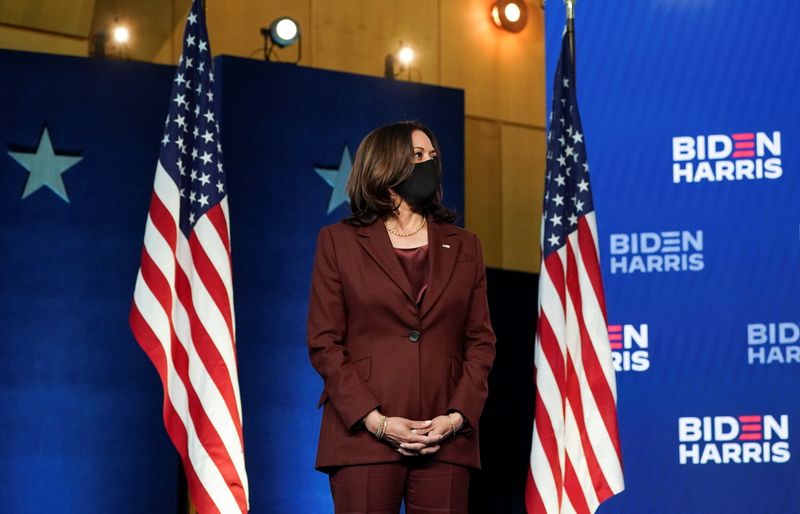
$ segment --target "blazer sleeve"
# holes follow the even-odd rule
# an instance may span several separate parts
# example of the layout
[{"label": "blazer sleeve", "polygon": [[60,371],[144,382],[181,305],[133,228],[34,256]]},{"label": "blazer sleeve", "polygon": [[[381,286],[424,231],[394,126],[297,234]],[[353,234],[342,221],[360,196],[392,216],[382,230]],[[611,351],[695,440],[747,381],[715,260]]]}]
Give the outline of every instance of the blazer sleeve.
[{"label": "blazer sleeve", "polygon": [[323,379],[329,400],[340,417],[349,429],[356,429],[360,421],[373,409],[379,407],[379,403],[359,374],[351,362],[343,342],[347,327],[346,308],[332,234],[329,227],[323,227],[318,235],[312,274],[307,323],[307,344],[312,365]]},{"label": "blazer sleeve", "polygon": [[464,432],[469,433],[477,422],[483,409],[488,393],[488,375],[494,361],[496,337],[491,324],[488,306],[486,280],[486,273],[481,244],[477,235],[473,235],[476,256],[478,261],[477,273],[469,304],[466,320],[462,375],[450,398],[448,410],[461,412],[466,420]]}]

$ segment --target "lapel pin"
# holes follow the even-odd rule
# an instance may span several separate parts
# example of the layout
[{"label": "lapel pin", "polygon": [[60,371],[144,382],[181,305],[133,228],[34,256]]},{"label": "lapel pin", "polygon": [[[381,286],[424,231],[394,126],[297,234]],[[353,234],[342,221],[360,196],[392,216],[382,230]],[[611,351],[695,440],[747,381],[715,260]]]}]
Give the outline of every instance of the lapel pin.
[{"label": "lapel pin", "polygon": [[450,246],[449,244],[442,244],[443,249],[444,248],[448,248],[449,250]]}]

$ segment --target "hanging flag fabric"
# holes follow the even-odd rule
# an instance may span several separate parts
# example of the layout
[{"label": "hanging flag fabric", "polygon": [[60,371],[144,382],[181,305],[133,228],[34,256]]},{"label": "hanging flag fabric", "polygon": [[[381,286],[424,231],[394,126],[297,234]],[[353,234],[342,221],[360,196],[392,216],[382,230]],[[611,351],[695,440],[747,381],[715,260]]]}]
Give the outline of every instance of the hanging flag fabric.
[{"label": "hanging flag fabric", "polygon": [[242,419],[236,357],[228,208],[217,107],[219,100],[213,93],[214,74],[202,0],[194,0],[185,26],[183,48],[174,80],[144,236],[144,245],[130,316],[130,325],[135,337],[157,369],[164,387],[163,416],[168,434],[181,457],[191,499],[200,514],[248,512],[248,489],[243,450]]},{"label": "hanging flag fabric", "polygon": [[535,344],[535,377],[536,389],[533,433],[529,472],[526,487],[526,506],[529,514],[594,513],[601,502],[624,489],[616,410],[616,386],[608,335],[606,310],[599,259],[597,231],[584,138],[575,93],[574,66],[570,58],[568,37],[565,32],[556,73],[548,138],[545,192],[540,241],[542,257],[539,287],[539,316]]}]

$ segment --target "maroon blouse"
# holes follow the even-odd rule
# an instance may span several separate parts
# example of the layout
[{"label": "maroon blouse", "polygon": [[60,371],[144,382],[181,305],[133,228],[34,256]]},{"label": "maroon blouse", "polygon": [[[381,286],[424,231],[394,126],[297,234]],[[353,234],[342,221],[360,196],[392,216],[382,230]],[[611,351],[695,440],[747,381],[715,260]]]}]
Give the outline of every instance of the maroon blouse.
[{"label": "maroon blouse", "polygon": [[400,263],[405,272],[411,286],[418,307],[421,303],[424,293],[427,288],[428,266],[428,243],[422,246],[414,248],[401,248],[393,247]]}]

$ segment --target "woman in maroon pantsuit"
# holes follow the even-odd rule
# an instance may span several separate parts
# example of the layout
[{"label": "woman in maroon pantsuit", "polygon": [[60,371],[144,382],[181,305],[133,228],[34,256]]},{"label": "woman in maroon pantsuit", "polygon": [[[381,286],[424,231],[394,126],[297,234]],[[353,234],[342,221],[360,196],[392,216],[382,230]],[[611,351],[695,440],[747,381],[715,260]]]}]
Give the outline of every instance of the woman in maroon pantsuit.
[{"label": "woman in maroon pantsuit", "polygon": [[441,204],[441,172],[437,142],[428,128],[416,122],[403,122],[375,129],[359,146],[347,186],[352,215],[341,222],[323,227],[318,235],[308,315],[307,339],[311,362],[325,382],[319,405],[324,405],[316,467],[329,474],[336,513],[397,513],[404,498],[407,513],[466,513],[469,468],[479,468],[478,421],[488,392],[487,379],[495,354],[495,336],[491,326],[486,297],[486,276],[480,242],[477,236],[452,224],[457,216]]}]

